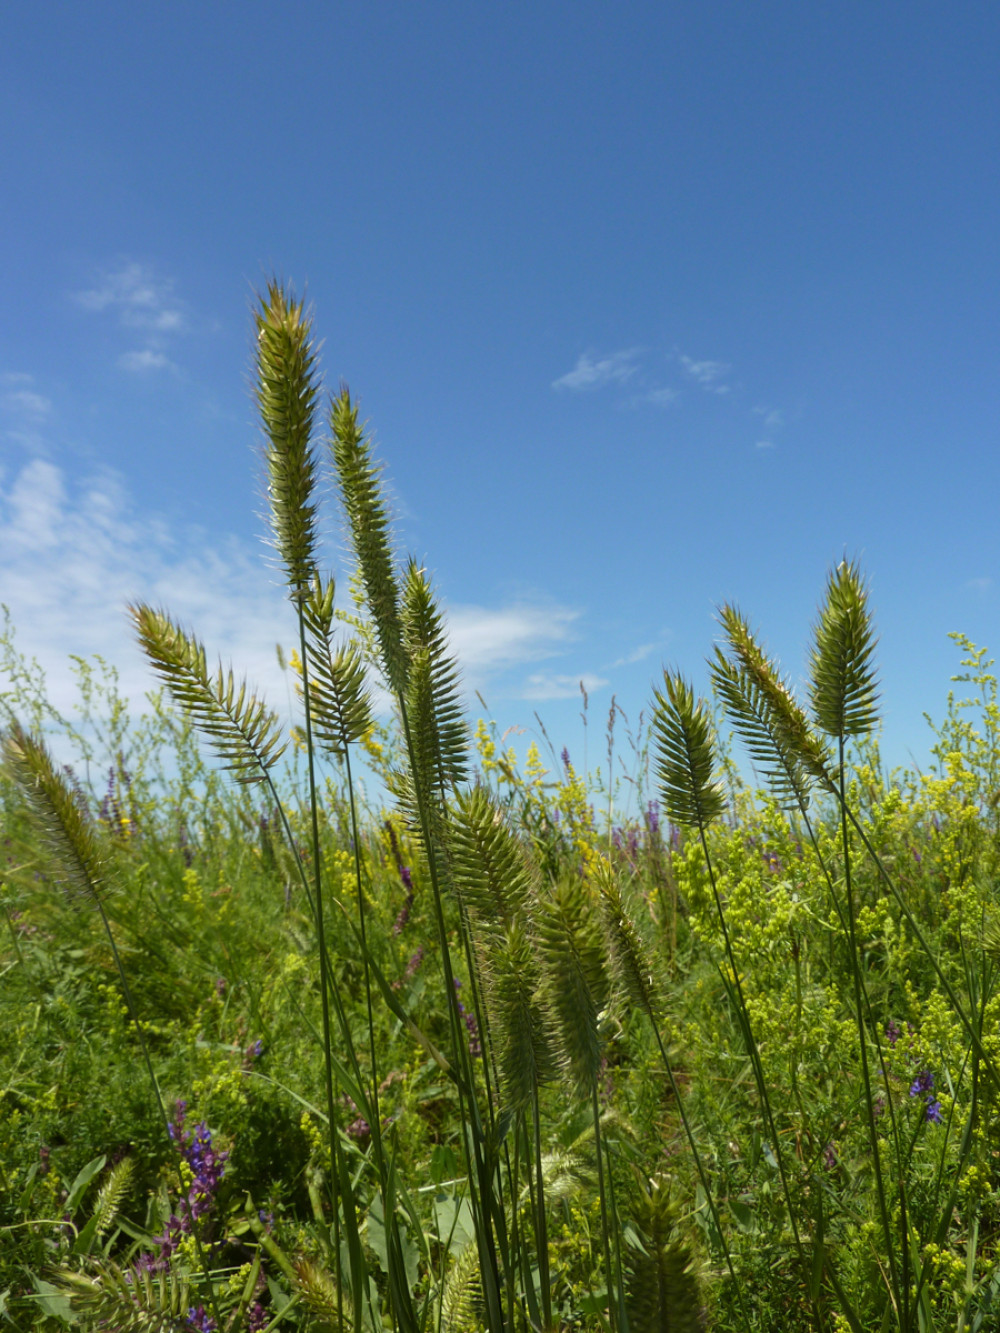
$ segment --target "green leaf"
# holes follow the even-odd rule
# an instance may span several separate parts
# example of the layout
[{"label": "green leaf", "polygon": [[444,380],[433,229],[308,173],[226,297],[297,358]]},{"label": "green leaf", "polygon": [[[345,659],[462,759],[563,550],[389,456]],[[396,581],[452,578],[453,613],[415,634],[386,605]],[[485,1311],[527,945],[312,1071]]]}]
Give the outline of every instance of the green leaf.
[{"label": "green leaf", "polygon": [[102,1155],[91,1161],[81,1169],[70,1188],[64,1209],[73,1217],[90,1182],[100,1173],[106,1162],[106,1156]]}]

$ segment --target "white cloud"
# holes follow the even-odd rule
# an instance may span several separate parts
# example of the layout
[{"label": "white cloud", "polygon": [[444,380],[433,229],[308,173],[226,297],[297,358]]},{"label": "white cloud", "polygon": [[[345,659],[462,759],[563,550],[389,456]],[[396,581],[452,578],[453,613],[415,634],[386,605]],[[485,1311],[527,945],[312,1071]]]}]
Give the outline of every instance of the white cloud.
[{"label": "white cloud", "polygon": [[97,312],[109,311],[117,315],[122,325],[160,333],[176,332],[182,329],[185,321],[181,303],[173,296],[173,280],[157,278],[150,267],[133,261],[126,261],[115,269],[104,271],[95,287],[75,294],[76,301],[86,309]]},{"label": "white cloud", "polygon": [[52,402],[34,387],[34,377],[24,372],[8,372],[0,375],[0,422],[3,426],[2,437],[37,455],[45,451],[45,442],[40,431],[52,412]]},{"label": "white cloud", "polygon": [[761,417],[765,428],[772,429],[780,427],[784,425],[784,413],[779,409],[772,409],[765,406],[757,406],[752,409],[752,413]]},{"label": "white cloud", "polygon": [[553,655],[570,639],[572,625],[579,613],[563,607],[517,605],[496,610],[475,606],[459,605],[448,609],[447,620],[450,643],[469,678]]},{"label": "white cloud", "polygon": [[730,393],[730,386],[720,382],[731,370],[730,364],[719,361],[707,360],[695,360],[688,356],[682,354],[680,361],[687,375],[702,387],[711,392],[722,395]]},{"label": "white cloud", "polygon": [[775,448],[773,442],[768,440],[758,440],[755,445],[756,448],[762,450],[767,450]]},{"label": "white cloud", "polygon": [[144,333],[145,347],[128,351],[118,357],[118,367],[126,371],[142,373],[169,368],[172,364],[162,349],[166,338],[183,332],[188,327],[184,304],[175,297],[173,280],[157,276],[150,266],[133,261],[125,261],[115,268],[104,271],[95,286],[73,294],[77,303],[90,312],[114,316],[122,329]]},{"label": "white cloud", "polygon": [[[262,552],[233,538],[209,540],[201,532],[175,531],[151,514],[139,513],[118,476],[108,470],[76,483],[51,461],[35,457],[8,479],[0,478],[0,600],[9,607],[19,650],[39,661],[46,674],[48,696],[58,710],[70,716],[79,702],[71,657],[99,655],[119,669],[122,692],[137,712],[157,681],[133,639],[125,607],[141,600],[162,608],[204,641],[211,666],[220,658],[287,717],[292,679],[278,665],[275,647],[292,648],[296,638],[291,608]],[[467,695],[506,672],[505,693],[520,693],[520,667],[560,654],[572,640],[578,612],[560,605],[521,603],[505,607],[457,606],[444,612],[449,635]],[[533,677],[523,697],[548,698],[553,678]],[[374,681],[376,705],[387,711],[387,699]],[[603,683],[592,677],[583,677],[588,686]]]},{"label": "white cloud", "polygon": [[51,401],[35,391],[26,388],[14,390],[3,395],[3,405],[11,412],[37,420],[46,417],[51,412],[52,406]]},{"label": "white cloud", "polygon": [[668,406],[678,398],[679,392],[675,389],[668,387],[664,387],[648,391],[643,397],[643,401],[650,403],[656,406]]},{"label": "white cloud", "polygon": [[983,576],[970,579],[966,583],[966,587],[982,593],[989,591],[993,585],[993,578],[986,576]]},{"label": "white cloud", "polygon": [[574,369],[552,382],[553,389],[587,390],[595,389],[614,383],[625,383],[637,373],[636,359],[639,354],[639,348],[620,350],[602,358],[590,353],[581,354]]},{"label": "white cloud", "polygon": [[645,659],[654,649],[656,645],[652,643],[641,645],[629,653],[613,662],[611,667],[615,668],[635,664]]},{"label": "white cloud", "polygon": [[165,354],[151,348],[124,353],[117,358],[119,367],[130,372],[141,373],[168,368],[173,368],[173,364]]},{"label": "white cloud", "polygon": [[587,673],[580,675],[537,673],[529,676],[521,693],[522,698],[533,701],[546,701],[571,698],[579,695],[581,684],[589,695],[609,683],[606,679]]}]

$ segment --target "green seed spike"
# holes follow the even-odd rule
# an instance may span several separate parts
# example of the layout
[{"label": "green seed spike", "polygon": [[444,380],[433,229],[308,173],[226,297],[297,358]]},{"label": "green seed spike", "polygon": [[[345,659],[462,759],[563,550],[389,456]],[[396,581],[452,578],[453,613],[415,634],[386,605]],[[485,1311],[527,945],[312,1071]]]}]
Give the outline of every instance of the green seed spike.
[{"label": "green seed spike", "polygon": [[130,1268],[127,1272],[110,1260],[86,1258],[86,1271],[59,1269],[52,1276],[53,1284],[68,1297],[74,1314],[83,1316],[87,1328],[115,1329],[117,1333],[174,1333],[190,1325],[188,1313],[194,1301],[189,1281],[173,1272],[155,1274]]},{"label": "green seed spike", "polygon": [[597,875],[601,901],[601,910],[609,956],[616,979],[631,1004],[644,1012],[655,1022],[660,1006],[648,952],[624,900],[618,876],[606,862],[602,862]]},{"label": "green seed spike", "polygon": [[380,469],[373,463],[371,444],[358,420],[358,410],[345,386],[331,404],[332,451],[345,514],[369,612],[375,625],[383,670],[393,692],[399,697],[405,693],[407,678],[407,660],[399,608],[399,596],[390,541],[390,525],[381,486]]},{"label": "green seed spike", "polygon": [[315,422],[319,385],[310,335],[311,323],[301,304],[274,282],[270,282],[256,315],[257,343],[255,396],[266,440],[267,489],[272,537],[285,569],[287,581],[294,594],[301,594],[312,579],[316,541],[316,508],[312,502],[315,480],[315,464],[311,443]]},{"label": "green seed spike", "polygon": [[309,646],[311,719],[316,737],[326,750],[337,757],[343,757],[349,745],[360,740],[372,726],[371,700],[366,685],[365,667],[360,650],[355,643],[333,648],[333,609],[334,583],[332,579],[324,584],[317,575],[314,579],[308,598],[302,602],[306,635]]},{"label": "green seed spike", "polygon": [[453,873],[455,884],[467,908],[476,921],[478,930],[495,938],[510,930],[516,919],[526,916],[531,890],[531,882],[523,847],[484,788],[479,786],[458,795],[451,822],[451,844]]},{"label": "green seed spike", "polygon": [[726,604],[721,609],[719,619],[725,631],[735,663],[727,662],[720,649],[712,666],[713,679],[727,709],[750,752],[776,786],[789,788],[796,797],[808,795],[809,781],[814,780],[829,791],[832,781],[829,774],[830,757],[824,743],[817,735],[773,662],[760,647],[746,620],[736,607]]},{"label": "green seed spike", "polygon": [[51,852],[61,867],[68,891],[100,905],[107,894],[108,884],[104,862],[99,850],[91,818],[64,776],[57,773],[47,747],[15,722],[2,741],[4,763],[35,817]]},{"label": "green seed spike", "polygon": [[165,614],[142,603],[129,608],[141,646],[175,702],[208,739],[224,765],[241,784],[263,781],[284,750],[278,718],[248,689],[244,681],[237,687],[232,670],[225,672],[220,664],[213,678],[209,676],[204,647]]},{"label": "green seed spike", "polygon": [[641,1194],[635,1220],[642,1246],[634,1245],[629,1268],[626,1302],[631,1333],[704,1333],[705,1315],[691,1252],[686,1243],[676,1235],[676,1217],[670,1201],[668,1185],[661,1180],[654,1180]]},{"label": "green seed spike", "polygon": [[680,675],[664,672],[664,694],[654,690],[655,703],[653,721],[656,769],[660,784],[660,793],[671,819],[677,824],[704,829],[723,813],[725,801],[722,785],[713,778],[715,766],[714,740],[710,716],[703,700],[695,701],[693,690]]},{"label": "green seed spike", "polygon": [[433,734],[432,757],[435,784],[443,789],[459,784],[466,776],[468,760],[468,733],[461,697],[457,664],[449,652],[443,620],[435,602],[425,571],[412,558],[408,564],[403,593],[402,620],[407,655],[411,663],[424,657],[428,681],[428,725]]},{"label": "green seed spike", "polygon": [[606,980],[603,975],[600,942],[595,940],[591,921],[583,908],[583,896],[578,885],[567,879],[554,884],[548,896],[538,903],[535,915],[535,933],[538,955],[544,975],[544,998],[558,1059],[567,1078],[582,1093],[589,1092],[600,1069],[602,1046],[599,1030],[599,1012],[608,998]]},{"label": "green seed spike", "polygon": [[529,939],[523,925],[519,922],[513,925],[505,939],[491,947],[485,962],[487,1003],[492,1036],[497,1055],[503,1105],[510,1110],[525,1110],[532,1106],[540,1085],[556,1077],[556,1061],[538,1001],[540,978]]},{"label": "green seed spike", "polygon": [[819,611],[810,663],[810,699],[816,724],[828,734],[842,741],[848,737],[865,735],[872,731],[877,722],[877,681],[873,661],[877,638],[874,633],[869,610],[867,588],[856,564],[843,561],[829,574],[825,601]]}]

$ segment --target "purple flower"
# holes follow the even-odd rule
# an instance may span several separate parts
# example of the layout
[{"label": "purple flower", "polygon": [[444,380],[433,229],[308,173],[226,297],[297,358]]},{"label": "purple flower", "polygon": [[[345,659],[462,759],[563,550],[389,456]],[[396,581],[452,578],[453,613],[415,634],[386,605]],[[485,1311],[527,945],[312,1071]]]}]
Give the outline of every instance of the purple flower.
[{"label": "purple flower", "polygon": [[561,753],[561,759],[564,766],[567,771],[571,768],[571,763],[568,748],[564,747]]},{"label": "purple flower", "polygon": [[885,1029],[885,1036],[891,1047],[895,1047],[902,1033],[900,1028],[894,1020],[890,1020]]},{"label": "purple flower", "polygon": [[648,831],[651,836],[655,837],[659,832],[659,802],[655,800],[650,800],[648,806],[645,817]]},{"label": "purple flower", "polygon": [[824,1167],[830,1171],[834,1170],[837,1164],[837,1156],[833,1143],[828,1143],[822,1154]]},{"label": "purple flower", "polygon": [[200,1333],[214,1333],[217,1327],[215,1320],[206,1313],[203,1305],[189,1308],[187,1320],[188,1324]]},{"label": "purple flower", "polygon": [[264,1328],[268,1321],[267,1313],[259,1301],[255,1301],[253,1305],[250,1309],[247,1327],[248,1333],[257,1333]]},{"label": "purple flower", "polygon": [[410,868],[398,862],[398,867],[401,881],[407,890],[407,895],[403,906],[397,916],[392,929],[393,935],[399,935],[408,922],[415,895]]},{"label": "purple flower", "polygon": [[211,1132],[204,1121],[198,1122],[193,1132],[185,1129],[186,1102],[180,1100],[176,1103],[173,1122],[167,1127],[170,1137],[189,1165],[194,1177],[186,1199],[181,1205],[179,1218],[171,1218],[164,1238],[157,1238],[162,1245],[176,1229],[173,1225],[176,1220],[180,1230],[189,1231],[191,1220],[202,1217],[213,1208],[217,1191],[224,1174],[229,1153],[217,1151],[213,1146]]},{"label": "purple flower", "polygon": [[937,1123],[941,1123],[942,1119],[941,1103],[936,1099],[929,1098],[926,1105],[925,1117],[928,1122]]},{"label": "purple flower", "polygon": [[933,1091],[934,1081],[933,1074],[929,1071],[924,1071],[918,1075],[911,1085],[909,1091],[909,1097],[915,1098],[924,1094],[928,1094]]},{"label": "purple flower", "polygon": [[[462,1002],[458,999],[458,1010],[464,1021],[469,1037],[469,1052],[474,1057],[481,1056],[482,1050],[477,1021],[474,1013],[467,1012]],[[461,988],[461,981],[455,977],[454,982],[456,993]]]}]

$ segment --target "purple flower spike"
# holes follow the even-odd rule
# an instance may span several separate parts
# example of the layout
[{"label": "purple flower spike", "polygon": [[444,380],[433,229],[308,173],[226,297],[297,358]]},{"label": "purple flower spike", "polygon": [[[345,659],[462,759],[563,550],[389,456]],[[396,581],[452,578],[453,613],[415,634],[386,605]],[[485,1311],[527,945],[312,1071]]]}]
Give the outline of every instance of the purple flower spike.
[{"label": "purple flower spike", "polygon": [[926,1107],[925,1117],[928,1122],[941,1124],[942,1118],[941,1103],[935,1099],[928,1099]]},{"label": "purple flower spike", "polygon": [[910,1087],[909,1092],[910,1097],[913,1098],[933,1092],[934,1080],[933,1074],[929,1071],[924,1071],[918,1075]]}]

